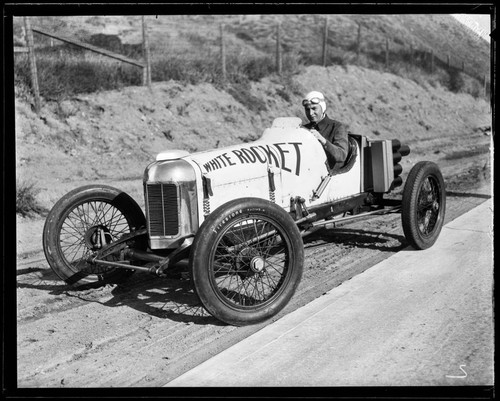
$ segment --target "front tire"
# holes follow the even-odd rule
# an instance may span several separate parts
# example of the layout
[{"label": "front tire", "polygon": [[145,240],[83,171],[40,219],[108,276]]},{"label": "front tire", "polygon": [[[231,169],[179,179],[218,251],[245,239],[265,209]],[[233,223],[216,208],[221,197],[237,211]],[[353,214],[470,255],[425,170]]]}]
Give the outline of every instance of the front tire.
[{"label": "front tire", "polygon": [[402,207],[402,224],[404,233],[407,240],[412,247],[419,250],[426,249],[432,246],[438,238],[444,222],[446,203],[446,197],[444,180],[438,166],[434,162],[424,161],[418,163],[411,169],[406,181],[403,192]]},{"label": "front tire", "polygon": [[[91,254],[122,236],[145,225],[146,221],[144,214],[136,202],[127,194],[115,188],[104,185],[88,185],[76,189],[63,196],[54,206],[49,213],[45,222],[43,233],[43,247],[46,258],[53,271],[68,284],[75,286],[94,284],[100,285],[124,280],[135,271],[88,263],[87,259]],[[144,249],[147,245],[144,237],[142,239],[136,239],[134,245]],[[105,260],[118,261],[118,256],[110,255]]]},{"label": "front tire", "polygon": [[304,260],[303,242],[298,229],[292,218],[284,209],[269,201],[258,198],[235,199],[219,207],[205,220],[196,235],[191,251],[190,268],[195,290],[203,305],[214,317],[226,323],[237,326],[255,324],[266,320],[275,315],[285,307],[293,295],[301,279]]}]

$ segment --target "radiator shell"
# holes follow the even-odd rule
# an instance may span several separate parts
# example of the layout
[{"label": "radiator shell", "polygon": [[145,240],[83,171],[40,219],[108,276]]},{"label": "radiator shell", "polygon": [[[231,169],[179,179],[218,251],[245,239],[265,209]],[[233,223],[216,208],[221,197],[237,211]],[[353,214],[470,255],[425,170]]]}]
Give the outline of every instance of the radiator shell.
[{"label": "radiator shell", "polygon": [[198,227],[198,206],[196,182],[196,174],[191,164],[182,159],[156,161],[146,168],[143,179],[147,227],[149,235],[149,244],[151,249],[177,248],[186,238],[194,235]]}]

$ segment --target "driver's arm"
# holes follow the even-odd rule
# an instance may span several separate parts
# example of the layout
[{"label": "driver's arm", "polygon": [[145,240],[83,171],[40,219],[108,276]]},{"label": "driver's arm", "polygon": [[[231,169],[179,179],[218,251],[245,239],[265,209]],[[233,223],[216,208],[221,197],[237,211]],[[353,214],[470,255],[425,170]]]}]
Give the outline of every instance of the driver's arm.
[{"label": "driver's arm", "polygon": [[321,135],[326,139],[326,142],[322,145],[327,155],[328,160],[331,167],[338,166],[345,162],[348,152],[349,147],[348,136],[348,128],[345,124],[339,123],[335,123],[332,130]]},{"label": "driver's arm", "polygon": [[349,141],[347,136],[348,132],[348,126],[337,121],[336,121],[331,125],[329,125],[326,130],[320,133],[314,129],[311,130],[312,133],[318,140],[322,144],[325,151],[329,166],[333,169],[333,168],[342,166],[346,159],[349,148]]}]

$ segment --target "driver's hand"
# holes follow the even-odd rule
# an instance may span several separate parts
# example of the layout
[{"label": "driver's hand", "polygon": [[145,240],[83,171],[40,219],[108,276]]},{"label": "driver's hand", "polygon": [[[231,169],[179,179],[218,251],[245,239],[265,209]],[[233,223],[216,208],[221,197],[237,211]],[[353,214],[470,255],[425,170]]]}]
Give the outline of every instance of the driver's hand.
[{"label": "driver's hand", "polygon": [[324,145],[326,144],[326,140],[317,130],[313,129],[310,130],[310,131],[322,145]]}]

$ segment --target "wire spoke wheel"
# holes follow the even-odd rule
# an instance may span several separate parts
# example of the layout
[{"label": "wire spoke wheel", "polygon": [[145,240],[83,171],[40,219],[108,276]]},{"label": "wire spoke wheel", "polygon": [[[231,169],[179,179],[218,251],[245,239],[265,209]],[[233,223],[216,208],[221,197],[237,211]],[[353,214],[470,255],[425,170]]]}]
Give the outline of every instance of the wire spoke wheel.
[{"label": "wire spoke wheel", "polygon": [[446,203],[446,198],[444,181],[441,173],[437,165],[432,162],[419,162],[412,169],[409,174],[403,191],[402,214],[402,222],[404,234],[410,245],[417,249],[426,249],[433,245],[437,239],[443,226]]},{"label": "wire spoke wheel", "polygon": [[439,191],[439,187],[435,177],[427,177],[424,181],[418,195],[417,206],[417,217],[418,227],[422,235],[430,235],[433,231],[438,221],[440,205]]},{"label": "wire spoke wheel", "polygon": [[254,324],[270,318],[284,308],[294,293],[302,274],[304,256],[302,239],[295,223],[284,209],[268,201],[257,198],[236,199],[222,206],[208,217],[202,225],[193,243],[190,261],[190,266],[195,290],[206,309],[217,318],[229,324],[238,325]]},{"label": "wire spoke wheel", "polygon": [[[49,264],[56,274],[68,284],[75,285],[98,283],[104,283],[124,279],[134,272],[128,269],[114,268],[90,262],[92,255],[107,245],[116,241],[125,234],[129,233],[145,224],[145,218],[143,212],[134,200],[126,194],[112,187],[101,185],[90,185],[73,190],[58,201],[51,210],[45,223],[43,238],[44,251]],[[110,261],[119,261],[119,253],[109,255],[103,259]],[[145,242],[138,240],[136,245],[144,249]]]},{"label": "wire spoke wheel", "polygon": [[[61,226],[59,243],[60,245],[61,253],[68,264],[74,268],[75,273],[79,271],[83,271],[90,274],[101,274],[112,271],[113,268],[87,263],[88,258],[95,252],[99,250],[104,246],[113,242],[120,238],[122,235],[130,232],[130,227],[124,214],[114,206],[105,201],[89,201],[77,206],[72,210],[68,214]],[[116,255],[109,255],[105,260],[115,261],[120,258]]]},{"label": "wire spoke wheel", "polygon": [[[270,301],[283,287],[283,283],[288,271],[290,258],[289,251],[289,246],[282,245],[283,241],[288,241],[271,222],[262,218],[253,218],[236,221],[222,233],[213,253],[210,257],[209,263],[212,268],[212,279],[218,295],[222,301],[234,306],[252,308]],[[267,237],[262,240],[253,240],[263,235]]]}]

